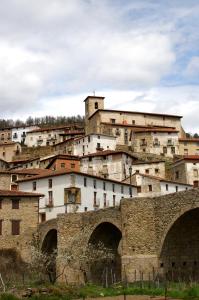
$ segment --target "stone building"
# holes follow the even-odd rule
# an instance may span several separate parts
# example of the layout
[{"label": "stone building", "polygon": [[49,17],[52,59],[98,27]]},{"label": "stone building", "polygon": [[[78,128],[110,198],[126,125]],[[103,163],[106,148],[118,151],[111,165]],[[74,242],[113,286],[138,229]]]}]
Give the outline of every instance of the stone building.
[{"label": "stone building", "polygon": [[154,160],[148,161],[143,161],[137,160],[139,161],[134,161],[132,164],[132,174],[137,173],[141,173],[149,175],[156,176],[160,177],[165,178],[166,174],[165,173],[165,161],[161,160],[153,161]]},{"label": "stone building", "polygon": [[152,153],[168,157],[172,157],[179,154],[179,152],[178,131],[172,128],[166,128],[168,129],[162,128],[150,128],[146,129],[134,130],[132,133],[131,139],[132,143],[132,148],[133,152],[141,152]]},{"label": "stone building", "polygon": [[44,196],[41,194],[21,192],[22,191],[14,191],[0,190],[0,239],[1,249],[12,249],[17,250],[20,254],[23,260],[27,262],[30,261],[31,256],[30,249],[30,244],[32,240],[32,234],[36,231],[38,224],[38,211],[39,199]]},{"label": "stone building", "polygon": [[173,163],[171,167],[171,176],[173,180],[180,182],[185,182],[189,184],[191,184],[195,187],[199,187],[199,155],[190,155],[188,156],[184,156],[184,158],[178,160]]},{"label": "stone building", "polygon": [[175,128],[178,133],[179,137],[184,137],[185,135],[184,131],[181,125],[181,116],[164,114],[156,113],[150,113],[130,111],[122,111],[116,110],[104,109],[104,97],[88,96],[85,100],[85,130],[86,134],[95,133],[99,133],[113,135],[117,137],[117,144],[126,145],[130,145],[130,137],[132,133],[132,129],[135,129],[143,126],[146,127],[156,127]]},{"label": "stone building", "polygon": [[21,147],[20,143],[16,143],[11,141],[9,142],[0,143],[0,159],[2,159],[8,162],[11,161],[12,161],[13,157],[17,156],[18,155],[21,153]]},{"label": "stone building", "polygon": [[20,190],[28,192],[38,192],[44,194],[45,198],[41,199],[39,206],[40,222],[51,219],[56,218],[58,214],[62,213],[81,212],[100,209],[106,207],[119,205],[122,197],[135,197],[137,194],[137,188],[129,184],[109,179],[104,179],[100,177],[88,174],[78,172],[68,171],[52,171],[51,174],[31,177],[20,180],[18,182]]},{"label": "stone building", "polygon": [[138,197],[154,197],[172,193],[183,191],[193,188],[193,186],[189,184],[185,183],[176,182],[176,181],[167,180],[164,178],[159,177],[146,174],[144,174],[136,172],[132,176],[124,180],[123,182],[130,183],[137,186],[137,191]]},{"label": "stone building", "polygon": [[180,138],[179,141],[179,154],[182,155],[199,155],[199,138]]},{"label": "stone building", "polygon": [[137,157],[134,156],[126,152],[122,151],[114,151],[106,150],[108,151],[103,151],[95,153],[92,153],[81,157],[80,164],[80,171],[84,173],[87,173],[93,175],[111,179],[121,181],[128,177],[130,173],[130,168],[133,163],[134,162],[138,160]]},{"label": "stone building", "polygon": [[9,142],[12,140],[12,131],[10,127],[5,127],[7,128],[0,128],[0,143]]}]

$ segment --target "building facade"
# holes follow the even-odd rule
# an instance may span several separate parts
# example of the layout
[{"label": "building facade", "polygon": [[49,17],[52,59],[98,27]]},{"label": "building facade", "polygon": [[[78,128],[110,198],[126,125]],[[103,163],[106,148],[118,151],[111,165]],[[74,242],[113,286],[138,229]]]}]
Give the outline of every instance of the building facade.
[{"label": "building facade", "polygon": [[24,261],[29,262],[31,257],[30,249],[31,249],[30,245],[32,240],[32,234],[36,231],[38,224],[38,215],[39,199],[43,196],[42,194],[30,193],[15,191],[0,190],[0,237],[1,249],[13,249],[19,251],[21,256]]},{"label": "building facade", "polygon": [[186,155],[184,156],[191,155],[199,155],[199,138],[180,138],[179,141],[179,154],[182,155]]},{"label": "building facade", "polygon": [[23,145],[25,142],[25,140],[27,132],[39,129],[39,127],[37,126],[23,126],[21,127],[15,127],[11,128],[12,141],[14,142],[18,142]]},{"label": "building facade", "polygon": [[194,186],[195,187],[199,187],[199,155],[189,155],[191,156],[186,156],[183,158],[178,160],[172,164],[171,169],[171,175],[173,180],[180,182],[185,182]]},{"label": "building facade", "polygon": [[130,168],[133,163],[134,162],[138,160],[137,157],[135,157],[125,152],[121,151],[104,151],[100,152],[86,155],[81,157],[80,164],[80,170],[81,172],[90,174],[119,181],[121,181],[128,177],[130,173]]},{"label": "building facade", "polygon": [[51,175],[43,176],[36,176],[33,178],[28,178],[18,181],[20,191],[33,192],[38,192],[44,194],[45,196],[39,203],[40,222],[55,218],[58,214],[62,213],[79,212],[90,211],[102,208],[119,205],[121,198],[137,196],[137,191],[136,187],[125,183],[121,183],[113,180],[104,179],[96,176],[75,172],[53,171]]},{"label": "building facade", "polygon": [[168,157],[172,157],[179,154],[179,150],[178,133],[179,132],[174,129],[165,129],[161,128],[157,129],[148,128],[148,129],[137,130],[132,133],[132,150],[135,152],[142,152],[151,153]]},{"label": "building facade", "polygon": [[2,159],[8,162],[11,161],[12,161],[13,157],[14,157],[20,154],[21,152],[21,147],[20,143],[10,142],[12,141],[8,142],[0,143],[0,159]]}]

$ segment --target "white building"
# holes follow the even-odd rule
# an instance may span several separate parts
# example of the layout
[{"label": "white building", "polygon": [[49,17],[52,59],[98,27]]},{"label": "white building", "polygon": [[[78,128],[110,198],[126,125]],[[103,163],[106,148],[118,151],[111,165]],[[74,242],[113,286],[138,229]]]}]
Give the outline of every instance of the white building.
[{"label": "white building", "polygon": [[130,174],[130,168],[133,162],[139,159],[136,159],[138,158],[123,151],[102,151],[100,152],[94,153],[86,155],[81,157],[80,164],[80,171],[84,173],[87,173],[92,175],[99,176],[119,181],[121,181],[128,177]]},{"label": "white building", "polygon": [[37,126],[26,126],[22,127],[13,127],[11,130],[12,137],[12,141],[22,143],[20,144],[24,144],[27,132],[29,132],[33,130],[39,129],[39,127]]},{"label": "white building", "polygon": [[25,146],[26,144],[29,148],[30,147],[47,146],[54,145],[60,142],[61,142],[61,138],[60,134],[65,132],[65,130],[68,130],[68,126],[59,126],[61,127],[48,128],[44,128],[38,129],[31,131],[27,132],[27,134],[25,140]]},{"label": "white building", "polygon": [[131,181],[130,178],[129,178],[124,181],[126,183],[130,183],[130,180],[132,184],[137,186],[137,189],[138,197],[154,197],[167,194],[174,193],[186,190],[193,188],[193,186],[189,184],[173,181],[158,177],[145,174],[137,173],[136,173],[131,176]]},{"label": "white building", "polygon": [[99,151],[110,150],[115,150],[116,148],[116,137],[108,135],[102,134],[91,134],[75,139],[74,142],[74,155],[83,156],[91,153],[95,153]]},{"label": "white building", "polygon": [[137,196],[137,188],[128,184],[115,181],[77,172],[55,171],[48,175],[33,176],[35,178],[29,178],[18,181],[19,186],[19,190],[29,192],[35,191],[43,194],[46,196],[40,201],[39,205],[40,221],[48,220],[56,217],[58,213],[92,211],[101,208],[106,208],[106,207],[119,205],[121,198],[128,198]]}]

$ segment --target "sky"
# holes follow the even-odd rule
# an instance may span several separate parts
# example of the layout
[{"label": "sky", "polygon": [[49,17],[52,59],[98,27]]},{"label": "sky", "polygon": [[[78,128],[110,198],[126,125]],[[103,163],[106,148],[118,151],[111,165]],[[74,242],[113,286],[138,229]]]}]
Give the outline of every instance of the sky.
[{"label": "sky", "polygon": [[199,132],[199,10],[199,0],[67,0],[0,0],[0,118],[25,119],[29,116],[62,115],[70,116],[79,114],[84,115],[84,100],[88,95],[105,96],[105,108],[114,109],[175,114],[183,116],[182,124],[187,132]]}]

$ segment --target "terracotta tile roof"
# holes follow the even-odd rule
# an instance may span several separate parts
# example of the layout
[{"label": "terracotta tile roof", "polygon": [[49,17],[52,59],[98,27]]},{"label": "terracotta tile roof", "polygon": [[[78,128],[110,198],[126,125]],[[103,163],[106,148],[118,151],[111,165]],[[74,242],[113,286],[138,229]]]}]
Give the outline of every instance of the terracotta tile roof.
[{"label": "terracotta tile roof", "polygon": [[137,161],[137,157],[133,155],[130,154],[130,153],[123,151],[122,151],[106,150],[105,151],[101,151],[93,153],[88,154],[80,157],[82,159],[87,157],[91,157],[104,156],[110,155],[125,154],[131,157],[136,159]]},{"label": "terracotta tile roof", "polygon": [[171,128],[148,128],[144,129],[137,129],[133,130],[135,134],[136,133],[149,132],[158,132],[173,133],[171,132],[175,133],[178,133],[179,131],[175,129]]},{"label": "terracotta tile roof", "polygon": [[0,197],[4,196],[5,198],[6,196],[10,197],[8,196],[13,197],[30,197],[28,196],[33,197],[42,197],[45,195],[40,193],[35,193],[20,191],[4,190],[0,190]]},{"label": "terracotta tile roof", "polygon": [[35,168],[33,169],[21,169],[5,170],[6,171],[2,170],[2,172],[0,169],[0,174],[18,174],[31,175],[35,176],[33,175],[39,175],[43,174],[41,175],[47,174],[51,171],[47,169],[43,169]]},{"label": "terracotta tile roof", "polygon": [[17,163],[15,164],[20,163],[25,163],[30,162],[36,160],[37,160],[41,157],[37,157],[35,158],[27,159],[23,159],[10,161],[8,162],[13,164]]},{"label": "terracotta tile roof", "polygon": [[175,127],[168,126],[152,125],[146,125],[132,124],[116,123],[104,122],[100,122],[100,124],[109,125],[113,126],[112,127],[116,126],[114,127],[128,127],[137,129],[146,128],[146,129],[149,128],[155,128],[153,129],[159,128],[163,128],[167,129],[168,128],[175,129]]},{"label": "terracotta tile roof", "polygon": [[8,144],[8,146],[17,144],[21,144],[18,142],[6,141],[8,142],[4,141],[6,142],[0,142],[0,146],[7,146]]},{"label": "terracotta tile roof", "polygon": [[136,161],[131,164],[133,165],[146,164],[161,163],[165,163],[165,161],[163,160],[157,160],[155,161]]},{"label": "terracotta tile roof", "polygon": [[115,110],[105,109],[99,109],[95,111],[88,119],[92,118],[96,113],[101,112],[119,113],[130,114],[138,114],[147,115],[145,116],[150,115],[165,117],[164,116],[175,118],[182,118],[182,116],[175,115],[165,114],[144,112],[128,111]]},{"label": "terracotta tile roof", "polygon": [[129,186],[135,186],[122,182],[110,179],[106,179],[102,177],[98,176],[92,175],[85,173],[74,171],[68,171],[64,170],[62,171],[52,171],[47,175],[40,175],[23,179],[21,180],[16,181],[20,183],[20,182],[33,181],[39,179],[48,178],[56,176],[58,176],[72,174],[81,175],[87,177],[95,178],[103,181],[114,182],[112,183],[123,184]]},{"label": "terracotta tile roof", "polygon": [[77,131],[73,130],[75,131],[70,131],[58,134],[61,136],[75,135],[85,134],[84,133],[84,131]]},{"label": "terracotta tile roof", "polygon": [[197,161],[198,163],[199,159],[199,155],[186,155],[188,156],[183,156],[183,158],[179,159],[172,163],[174,164],[171,165],[174,165],[180,162],[185,161],[193,161],[191,162]]},{"label": "terracotta tile roof", "polygon": [[141,176],[150,178],[161,182],[165,182],[177,184],[182,185],[193,186],[193,185],[185,183],[178,182],[176,181],[170,180],[163,178],[147,174],[139,173],[135,173],[131,176],[136,175],[141,175]]},{"label": "terracotta tile roof", "polygon": [[199,142],[199,138],[179,138],[179,142]]},{"label": "terracotta tile roof", "polygon": [[63,130],[67,128],[70,128],[70,126],[66,125],[64,126],[50,127],[43,128],[32,130],[28,132],[27,133],[27,134],[32,133],[40,132],[51,131],[60,130],[64,129]]}]

